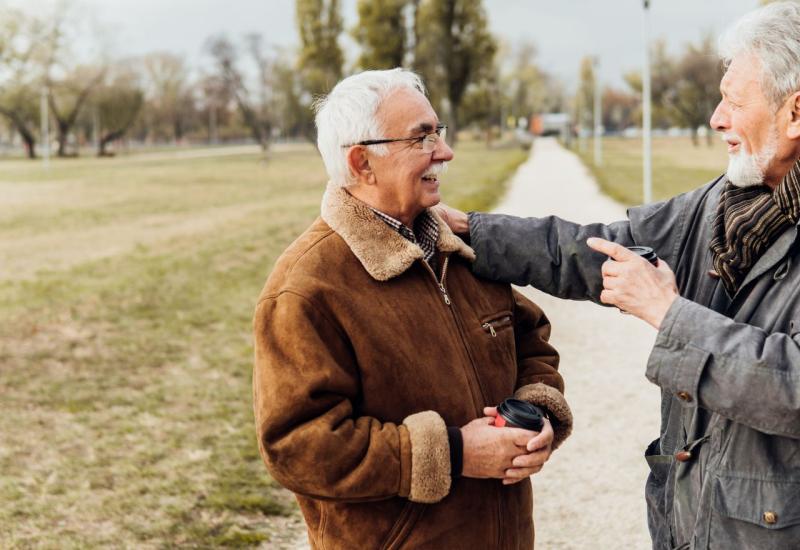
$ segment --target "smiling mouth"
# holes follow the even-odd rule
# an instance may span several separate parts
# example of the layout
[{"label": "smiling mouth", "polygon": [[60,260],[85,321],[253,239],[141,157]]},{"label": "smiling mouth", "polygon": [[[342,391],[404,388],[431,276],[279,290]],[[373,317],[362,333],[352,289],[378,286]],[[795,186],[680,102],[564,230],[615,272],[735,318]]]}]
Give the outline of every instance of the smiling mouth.
[{"label": "smiling mouth", "polygon": [[427,175],[420,178],[424,181],[430,183],[438,183],[438,176],[436,175]]}]

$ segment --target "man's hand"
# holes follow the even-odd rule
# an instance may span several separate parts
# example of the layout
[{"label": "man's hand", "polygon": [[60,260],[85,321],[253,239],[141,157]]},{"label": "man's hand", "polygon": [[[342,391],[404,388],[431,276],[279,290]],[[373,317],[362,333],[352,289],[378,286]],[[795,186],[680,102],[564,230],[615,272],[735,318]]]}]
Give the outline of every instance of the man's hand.
[{"label": "man's hand", "polygon": [[[512,467],[505,470],[503,481],[505,485],[516,483],[523,480],[540,471],[552,453],[552,447],[554,436],[553,428],[549,419],[545,418],[542,430],[527,442],[525,452],[512,460]],[[483,413],[488,416],[497,417],[497,407],[485,407]]]},{"label": "man's hand", "polygon": [[463,443],[463,464],[462,473],[463,477],[480,478],[490,478],[505,479],[507,470],[514,468],[514,460],[518,457],[527,453],[526,447],[531,440],[535,438],[537,432],[516,428],[492,426],[495,418],[488,416],[473,420],[461,428]]},{"label": "man's hand", "polygon": [[468,217],[466,213],[451,207],[450,207],[443,203],[442,202],[432,208],[443,220],[450,228],[454,233],[461,234],[465,234],[469,233],[469,228]]},{"label": "man's hand", "polygon": [[658,330],[665,315],[674,301],[679,295],[674,273],[664,261],[659,258],[657,267],[621,245],[599,238],[591,238],[586,241],[589,247],[610,257],[602,266],[603,283],[604,289],[600,296],[601,302],[612,305],[647,322]]}]

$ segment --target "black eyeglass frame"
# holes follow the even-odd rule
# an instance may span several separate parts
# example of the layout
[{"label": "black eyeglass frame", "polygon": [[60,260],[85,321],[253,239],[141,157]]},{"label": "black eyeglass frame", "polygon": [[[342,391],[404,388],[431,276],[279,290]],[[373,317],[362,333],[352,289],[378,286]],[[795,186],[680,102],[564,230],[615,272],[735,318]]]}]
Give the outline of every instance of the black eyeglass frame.
[{"label": "black eyeglass frame", "polygon": [[398,142],[410,142],[421,143],[430,135],[435,133],[437,136],[441,136],[442,131],[446,131],[447,125],[439,123],[436,127],[435,131],[426,134],[422,136],[406,138],[396,138],[378,139],[366,140],[348,145],[344,145],[341,147],[346,148],[358,145],[364,146],[375,145]]}]

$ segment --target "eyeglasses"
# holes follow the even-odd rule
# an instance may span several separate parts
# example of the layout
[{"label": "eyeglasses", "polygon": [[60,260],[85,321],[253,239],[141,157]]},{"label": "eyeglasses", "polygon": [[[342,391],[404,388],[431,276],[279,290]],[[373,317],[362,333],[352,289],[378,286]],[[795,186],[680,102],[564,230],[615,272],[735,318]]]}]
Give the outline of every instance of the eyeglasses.
[{"label": "eyeglasses", "polygon": [[435,131],[422,136],[405,138],[393,138],[366,140],[349,145],[344,145],[343,148],[351,147],[355,145],[360,145],[364,146],[398,142],[411,142],[415,145],[421,143],[422,149],[425,153],[433,153],[439,141],[445,139],[447,126],[443,124],[437,124]]}]

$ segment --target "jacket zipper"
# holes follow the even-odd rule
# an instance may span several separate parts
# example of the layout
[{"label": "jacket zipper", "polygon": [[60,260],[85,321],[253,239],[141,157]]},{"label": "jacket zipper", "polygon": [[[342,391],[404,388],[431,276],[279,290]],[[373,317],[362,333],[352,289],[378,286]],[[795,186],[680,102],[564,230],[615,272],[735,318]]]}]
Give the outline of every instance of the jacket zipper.
[{"label": "jacket zipper", "polygon": [[443,261],[442,274],[440,279],[426,261],[421,262],[433,277],[436,284],[442,296],[444,302],[447,306],[451,306],[452,302],[450,298],[444,283],[448,267],[450,257],[446,256]]},{"label": "jacket zipper", "polygon": [[451,306],[451,301],[445,286],[444,287],[444,283],[449,262],[450,257],[448,255],[444,260],[443,265],[441,279],[437,279],[435,274],[432,269],[428,266],[436,281],[444,301],[447,306]]},{"label": "jacket zipper", "polygon": [[[442,295],[445,304],[449,307],[464,348],[471,366],[474,378],[474,382],[477,386],[481,398],[481,402],[476,404],[479,417],[482,413],[482,404],[487,402],[486,394],[480,380],[477,367],[466,340],[462,326],[450,299],[445,285],[450,256],[449,255],[444,258],[441,279],[437,278],[435,273],[427,262],[422,262],[433,277]],[[498,516],[496,520],[498,541],[498,548],[502,538],[502,492],[501,488],[496,488],[501,497],[498,499],[496,511]],[[486,326],[493,337],[496,337],[496,332],[491,323],[500,320],[493,320],[482,325],[486,331]]]},{"label": "jacket zipper", "polygon": [[480,394],[481,402],[475,404],[479,417],[482,413],[482,404],[487,402],[486,394],[480,380],[476,364],[469,347],[467,343],[461,323],[455,310],[452,306],[452,302],[447,291],[446,284],[446,276],[450,257],[449,255],[444,258],[441,279],[437,278],[435,273],[427,262],[422,262],[433,277],[442,295],[444,302],[449,308],[453,317],[455,324],[472,369],[475,383]]},{"label": "jacket zipper", "polygon": [[497,336],[495,326],[510,320],[512,318],[509,316],[505,316],[485,322],[480,326],[490,334],[493,338]]}]

